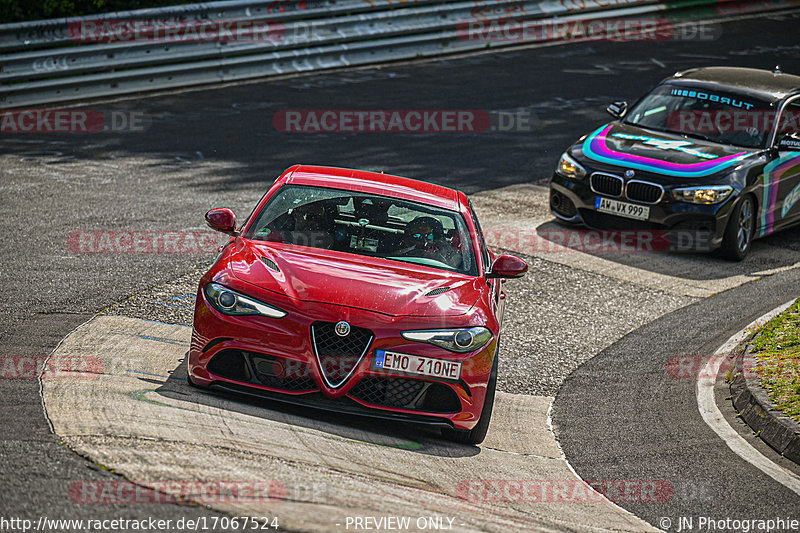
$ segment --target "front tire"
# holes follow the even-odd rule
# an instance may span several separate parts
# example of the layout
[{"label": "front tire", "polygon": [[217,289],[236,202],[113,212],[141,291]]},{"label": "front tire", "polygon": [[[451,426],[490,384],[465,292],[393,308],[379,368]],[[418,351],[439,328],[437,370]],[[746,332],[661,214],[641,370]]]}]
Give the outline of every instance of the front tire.
[{"label": "front tire", "polygon": [[499,354],[495,354],[494,360],[487,385],[487,389],[480,417],[478,422],[473,429],[469,430],[453,429],[442,429],[442,435],[448,440],[463,444],[477,445],[483,442],[487,434],[491,418],[495,396],[497,380]]},{"label": "front tire", "polygon": [[719,252],[722,257],[734,261],[741,261],[746,257],[751,247],[755,228],[755,210],[752,196],[747,195],[741,199],[732,212],[723,236],[723,241]]}]

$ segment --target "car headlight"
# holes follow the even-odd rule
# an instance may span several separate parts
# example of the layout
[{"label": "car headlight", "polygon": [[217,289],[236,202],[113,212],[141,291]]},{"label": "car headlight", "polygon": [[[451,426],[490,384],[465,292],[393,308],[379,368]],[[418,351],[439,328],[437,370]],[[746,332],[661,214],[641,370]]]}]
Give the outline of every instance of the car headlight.
[{"label": "car headlight", "polygon": [[492,339],[492,335],[489,329],[485,327],[479,326],[479,327],[447,329],[407,331],[400,334],[407,340],[432,344],[457,353],[464,353],[476,350],[484,346]]},{"label": "car headlight", "polygon": [[284,318],[287,314],[285,311],[264,303],[223,286],[215,283],[211,283],[205,286],[205,294],[210,304],[218,311],[227,315],[260,315],[272,318]]},{"label": "car headlight", "polygon": [[575,179],[583,178],[586,174],[586,170],[574,159],[565,152],[561,157],[556,168],[558,174],[568,178]]},{"label": "car headlight", "polygon": [[714,204],[722,202],[733,192],[733,187],[725,185],[723,186],[703,186],[679,188],[672,191],[673,196],[677,201],[699,204]]}]

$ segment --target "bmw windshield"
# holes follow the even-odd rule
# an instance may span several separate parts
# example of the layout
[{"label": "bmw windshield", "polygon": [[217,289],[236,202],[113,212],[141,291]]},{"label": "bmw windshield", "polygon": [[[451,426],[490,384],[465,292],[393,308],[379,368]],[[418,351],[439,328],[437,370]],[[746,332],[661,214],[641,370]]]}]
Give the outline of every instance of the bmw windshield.
[{"label": "bmw windshield", "polygon": [[770,102],[752,97],[723,91],[699,89],[672,84],[664,84],[656,88],[626,113],[624,123],[659,131],[677,134],[723,144],[727,144],[749,148],[760,148],[774,124],[774,108]]}]

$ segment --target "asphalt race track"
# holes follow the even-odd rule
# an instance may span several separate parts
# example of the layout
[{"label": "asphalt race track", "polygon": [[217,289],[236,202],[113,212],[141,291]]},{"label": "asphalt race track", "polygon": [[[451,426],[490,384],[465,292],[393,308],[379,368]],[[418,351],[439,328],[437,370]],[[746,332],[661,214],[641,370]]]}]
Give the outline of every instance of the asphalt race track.
[{"label": "asphalt race track", "polygon": [[[677,356],[709,356],[733,334],[760,316],[790,299],[800,280],[800,271],[790,270],[725,292],[665,316],[625,337],[587,362],[567,379],[554,404],[554,421],[559,441],[571,463],[584,479],[667,479],[683,496],[663,502],[625,506],[637,515],[654,524],[662,517],[668,517],[677,525],[677,516],[750,519],[771,519],[797,516],[799,495],[737,457],[701,419],[695,399],[696,379],[677,378],[667,370],[669,358]],[[789,470],[800,472],[797,465],[781,457],[760,441],[744,423],[737,421],[732,426],[762,453]],[[731,393],[720,382],[715,390],[719,406],[730,420],[736,414],[727,398]]]},{"label": "asphalt race track", "polygon": [[[511,229],[542,233],[557,227],[548,212],[545,184],[563,148],[606,119],[604,105],[615,99],[633,100],[663,77],[692,66],[737,65],[800,72],[800,12],[724,22],[720,37],[712,41],[568,44],[291,78],[215,89],[86,104],[84,108],[143,118],[144,129],[83,134],[0,133],[0,187],[6,240],[0,277],[5,298],[0,303],[0,357],[43,357],[53,353],[99,358],[103,372],[74,380],[0,379],[0,475],[5,482],[0,499],[0,515],[31,518],[212,517],[227,513],[281,516],[282,530],[335,531],[350,514],[455,517],[454,530],[531,531],[652,530],[663,517],[772,518],[799,517],[800,497],[733,454],[699,417],[694,381],[669,377],[665,361],[677,355],[709,355],[750,321],[797,295],[800,230],[794,229],[756,242],[748,259],[739,265],[696,254],[632,253],[591,254],[529,247],[524,241],[504,244],[531,261],[528,277],[510,284],[497,409],[485,447],[450,446],[426,432],[200,393],[180,380],[198,273],[214,258],[210,253],[80,253],[68,244],[71,233],[86,231],[173,231],[202,229],[205,210],[224,204],[244,217],[278,173],[295,162],[375,169],[461,188],[471,195],[487,233]],[[379,109],[484,110],[494,117],[527,116],[527,126],[470,133],[280,133],[274,126],[275,113],[289,109]],[[263,479],[266,475],[283,483],[293,498],[259,505],[86,503],[69,490],[77,482],[131,480],[158,491],[162,481]],[[460,484],[473,478],[575,480],[572,470],[586,480],[662,480],[672,485],[673,495],[658,502],[548,502],[471,502],[457,496]],[[717,403],[728,421],[763,454],[797,473],[738,422],[720,385]]]}]

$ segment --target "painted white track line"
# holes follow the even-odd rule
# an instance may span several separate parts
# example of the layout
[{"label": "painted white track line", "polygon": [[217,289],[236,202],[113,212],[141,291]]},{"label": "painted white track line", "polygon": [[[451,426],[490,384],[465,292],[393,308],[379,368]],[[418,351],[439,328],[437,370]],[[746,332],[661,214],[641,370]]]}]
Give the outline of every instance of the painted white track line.
[{"label": "painted white track line", "polygon": [[719,357],[731,352],[740,342],[744,340],[751,330],[776,316],[789,307],[794,301],[794,299],[765,314],[735,334],[718,349],[703,369],[699,375],[711,377],[698,379],[697,388],[697,400],[700,413],[706,423],[726,444],[734,453],[800,496],[800,477],[782,467],[766,457],[749,443],[732,428],[724,418],[716,404],[714,396],[714,387],[721,358]]}]

